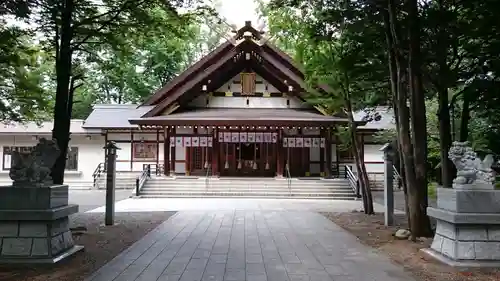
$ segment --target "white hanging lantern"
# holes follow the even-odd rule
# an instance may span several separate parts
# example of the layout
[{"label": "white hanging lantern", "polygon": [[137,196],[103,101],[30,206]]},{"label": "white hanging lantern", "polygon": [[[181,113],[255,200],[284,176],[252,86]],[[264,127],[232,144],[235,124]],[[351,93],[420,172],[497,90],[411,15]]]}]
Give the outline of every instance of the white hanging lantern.
[{"label": "white hanging lantern", "polygon": [[266,161],[265,168],[265,170],[269,170],[270,168],[269,162]]}]

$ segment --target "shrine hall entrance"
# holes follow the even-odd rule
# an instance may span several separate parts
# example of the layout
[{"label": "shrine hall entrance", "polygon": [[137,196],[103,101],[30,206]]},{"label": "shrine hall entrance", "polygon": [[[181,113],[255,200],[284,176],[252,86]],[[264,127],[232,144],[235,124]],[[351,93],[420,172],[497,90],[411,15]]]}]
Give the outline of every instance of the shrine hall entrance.
[{"label": "shrine hall entrance", "polygon": [[274,177],[276,174],[276,143],[258,143],[242,142],[240,143],[221,143],[219,164],[221,176],[256,177]]}]

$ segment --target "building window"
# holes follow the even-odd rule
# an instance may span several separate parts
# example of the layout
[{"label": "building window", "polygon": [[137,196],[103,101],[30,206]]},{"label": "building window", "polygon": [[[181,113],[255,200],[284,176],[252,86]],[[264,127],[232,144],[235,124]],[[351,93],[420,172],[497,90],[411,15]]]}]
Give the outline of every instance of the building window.
[{"label": "building window", "polygon": [[149,160],[153,161],[157,159],[157,143],[145,143],[141,142],[139,143],[134,143],[133,146],[133,160],[143,160],[141,161]]},{"label": "building window", "polygon": [[[18,151],[22,153],[30,153],[34,147],[29,146],[17,147],[3,147],[3,170],[9,170],[12,165],[12,151]],[[78,169],[78,147],[70,147],[68,150],[68,156],[66,162],[66,170],[75,171]]]}]

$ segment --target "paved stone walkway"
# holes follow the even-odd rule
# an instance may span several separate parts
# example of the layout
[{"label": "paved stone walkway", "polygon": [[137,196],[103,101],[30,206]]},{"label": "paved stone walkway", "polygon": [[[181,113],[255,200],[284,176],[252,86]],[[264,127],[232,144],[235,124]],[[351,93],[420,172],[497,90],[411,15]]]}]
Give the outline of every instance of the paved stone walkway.
[{"label": "paved stone walkway", "polygon": [[318,213],[306,211],[236,211],[186,211],[180,212],[154,230],[95,273],[86,281],[226,281],[268,281],[322,280],[345,281],[410,281],[415,280],[397,266],[392,264],[387,258],[377,254],[370,248],[362,245],[351,235]]}]

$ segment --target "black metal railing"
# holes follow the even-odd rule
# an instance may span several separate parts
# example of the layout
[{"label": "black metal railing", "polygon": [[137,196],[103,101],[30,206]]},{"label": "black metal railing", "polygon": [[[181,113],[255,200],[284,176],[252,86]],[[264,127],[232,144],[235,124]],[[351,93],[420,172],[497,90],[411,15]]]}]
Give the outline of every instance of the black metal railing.
[{"label": "black metal railing", "polygon": [[292,179],[290,171],[289,165],[288,162],[285,166],[285,170],[286,174],[287,183],[290,194],[291,194],[291,189]]},{"label": "black metal railing", "polygon": [[105,170],[105,166],[104,163],[99,163],[94,171],[92,175],[93,179],[93,186],[95,187],[97,183],[98,180]]},{"label": "black metal railing", "polygon": [[140,192],[141,190],[148,178],[151,178],[151,165],[149,164],[145,164],[144,167],[145,167],[141,173],[136,179],[136,191],[135,189],[136,196],[140,196]]},{"label": "black metal railing", "polygon": [[403,181],[402,183],[402,178],[400,174],[396,168],[397,167],[393,166],[393,173],[392,177],[393,183],[392,185],[393,189],[401,189],[402,187]]},{"label": "black metal railing", "polygon": [[152,175],[154,175],[159,176],[164,175],[165,165],[163,164],[143,164],[143,171],[149,166],[151,176]]},{"label": "black metal railing", "polygon": [[355,194],[357,198],[360,198],[361,197],[361,193],[359,180],[352,170],[351,166],[345,165],[345,177],[349,182],[349,183]]},{"label": "black metal railing", "polygon": [[209,184],[210,186],[210,181],[212,174],[212,169],[210,164],[209,164],[206,171],[205,186],[208,190]]}]

